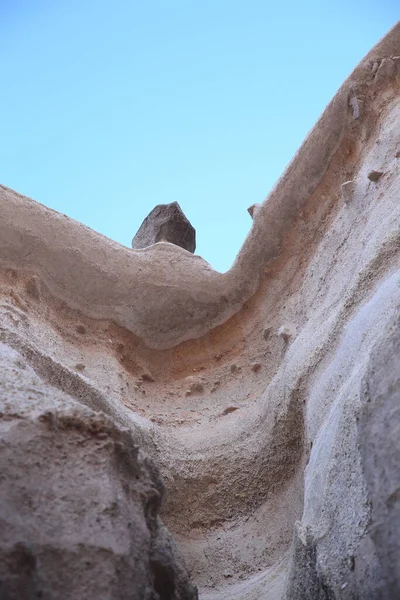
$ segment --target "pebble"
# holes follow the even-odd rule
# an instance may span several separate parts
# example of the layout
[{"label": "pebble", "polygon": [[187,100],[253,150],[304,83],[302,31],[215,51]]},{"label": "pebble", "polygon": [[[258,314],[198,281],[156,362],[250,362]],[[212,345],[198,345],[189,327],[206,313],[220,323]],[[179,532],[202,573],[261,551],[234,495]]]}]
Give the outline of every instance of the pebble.
[{"label": "pebble", "polygon": [[377,182],[381,177],[383,174],[383,172],[381,172],[373,170],[368,175],[368,179],[373,182]]},{"label": "pebble", "polygon": [[233,412],[234,412],[240,408],[235,406],[234,406],[230,406],[226,408],[225,408],[221,414],[223,416],[224,416]]}]

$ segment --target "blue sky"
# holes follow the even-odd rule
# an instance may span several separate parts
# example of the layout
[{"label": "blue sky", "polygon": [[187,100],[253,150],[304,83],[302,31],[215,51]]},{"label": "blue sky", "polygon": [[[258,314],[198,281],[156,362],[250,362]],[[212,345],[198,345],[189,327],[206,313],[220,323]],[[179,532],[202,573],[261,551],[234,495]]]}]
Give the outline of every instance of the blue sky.
[{"label": "blue sky", "polygon": [[157,204],[178,201],[197,231],[197,251],[219,271],[229,269],[252,223],[246,207],[264,199],[342,82],[368,51],[394,25],[399,16],[397,0],[288,1],[275,3],[258,0],[113,0],[73,0],[54,2],[35,0],[0,0],[0,117],[1,121],[0,182],[80,221],[127,247],[146,214]]}]

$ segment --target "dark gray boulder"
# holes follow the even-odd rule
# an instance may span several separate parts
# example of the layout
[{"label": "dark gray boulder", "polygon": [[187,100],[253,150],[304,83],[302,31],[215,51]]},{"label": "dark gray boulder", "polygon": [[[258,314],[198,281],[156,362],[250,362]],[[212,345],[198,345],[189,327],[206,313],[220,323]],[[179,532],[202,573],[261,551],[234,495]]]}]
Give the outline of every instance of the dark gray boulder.
[{"label": "dark gray boulder", "polygon": [[138,231],[132,241],[132,249],[139,249],[144,248],[161,241],[172,243],[185,249],[194,254],[196,246],[196,234],[195,230],[185,215],[177,202],[172,202],[174,203],[157,205],[144,220]]}]

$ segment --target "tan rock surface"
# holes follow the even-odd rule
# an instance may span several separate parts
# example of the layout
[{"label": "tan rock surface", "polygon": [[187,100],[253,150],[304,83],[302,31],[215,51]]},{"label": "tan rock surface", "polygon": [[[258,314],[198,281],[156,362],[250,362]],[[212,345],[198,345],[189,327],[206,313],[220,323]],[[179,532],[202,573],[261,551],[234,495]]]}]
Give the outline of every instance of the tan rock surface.
[{"label": "tan rock surface", "polygon": [[[217,274],[205,261],[168,242],[135,251],[121,246],[67,218],[5,188],[0,188],[0,321],[2,342],[25,359],[43,381],[94,411],[104,411],[115,426],[128,428],[141,448],[150,455],[162,473],[166,489],[161,516],[176,539],[203,599],[233,600],[331,598],[388,598],[398,584],[394,571],[398,562],[398,546],[389,540],[391,531],[398,531],[398,487],[400,478],[395,443],[383,444],[382,422],[395,413],[392,392],[400,382],[380,362],[385,343],[397,357],[400,297],[400,28],[398,24],[368,55],[340,89],[268,198],[254,213],[252,228],[230,272]],[[384,479],[377,466],[390,462],[390,470]],[[369,534],[370,521],[378,523],[377,534]],[[375,182],[369,178],[372,172],[383,173]]]},{"label": "tan rock surface", "polygon": [[129,430],[118,427],[100,412],[95,412],[41,380],[18,352],[0,343],[2,374],[0,385],[1,470],[0,485],[0,597],[5,600],[30,600],[34,598],[84,600],[88,598],[196,600],[197,596],[179,556],[175,544],[158,517],[163,491],[163,483],[155,467],[136,445],[134,437]]}]

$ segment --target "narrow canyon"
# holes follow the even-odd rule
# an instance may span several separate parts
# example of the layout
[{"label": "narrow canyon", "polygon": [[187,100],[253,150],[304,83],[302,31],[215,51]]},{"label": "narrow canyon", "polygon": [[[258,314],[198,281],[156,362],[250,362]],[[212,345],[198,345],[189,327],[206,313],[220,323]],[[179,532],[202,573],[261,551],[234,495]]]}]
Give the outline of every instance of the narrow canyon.
[{"label": "narrow canyon", "polygon": [[219,274],[201,257],[168,241],[128,249],[77,222],[0,185],[0,599],[5,600],[285,600],[394,600],[400,597],[400,22],[377,44],[343,84],[264,203],[253,208],[250,231],[230,271]]}]

